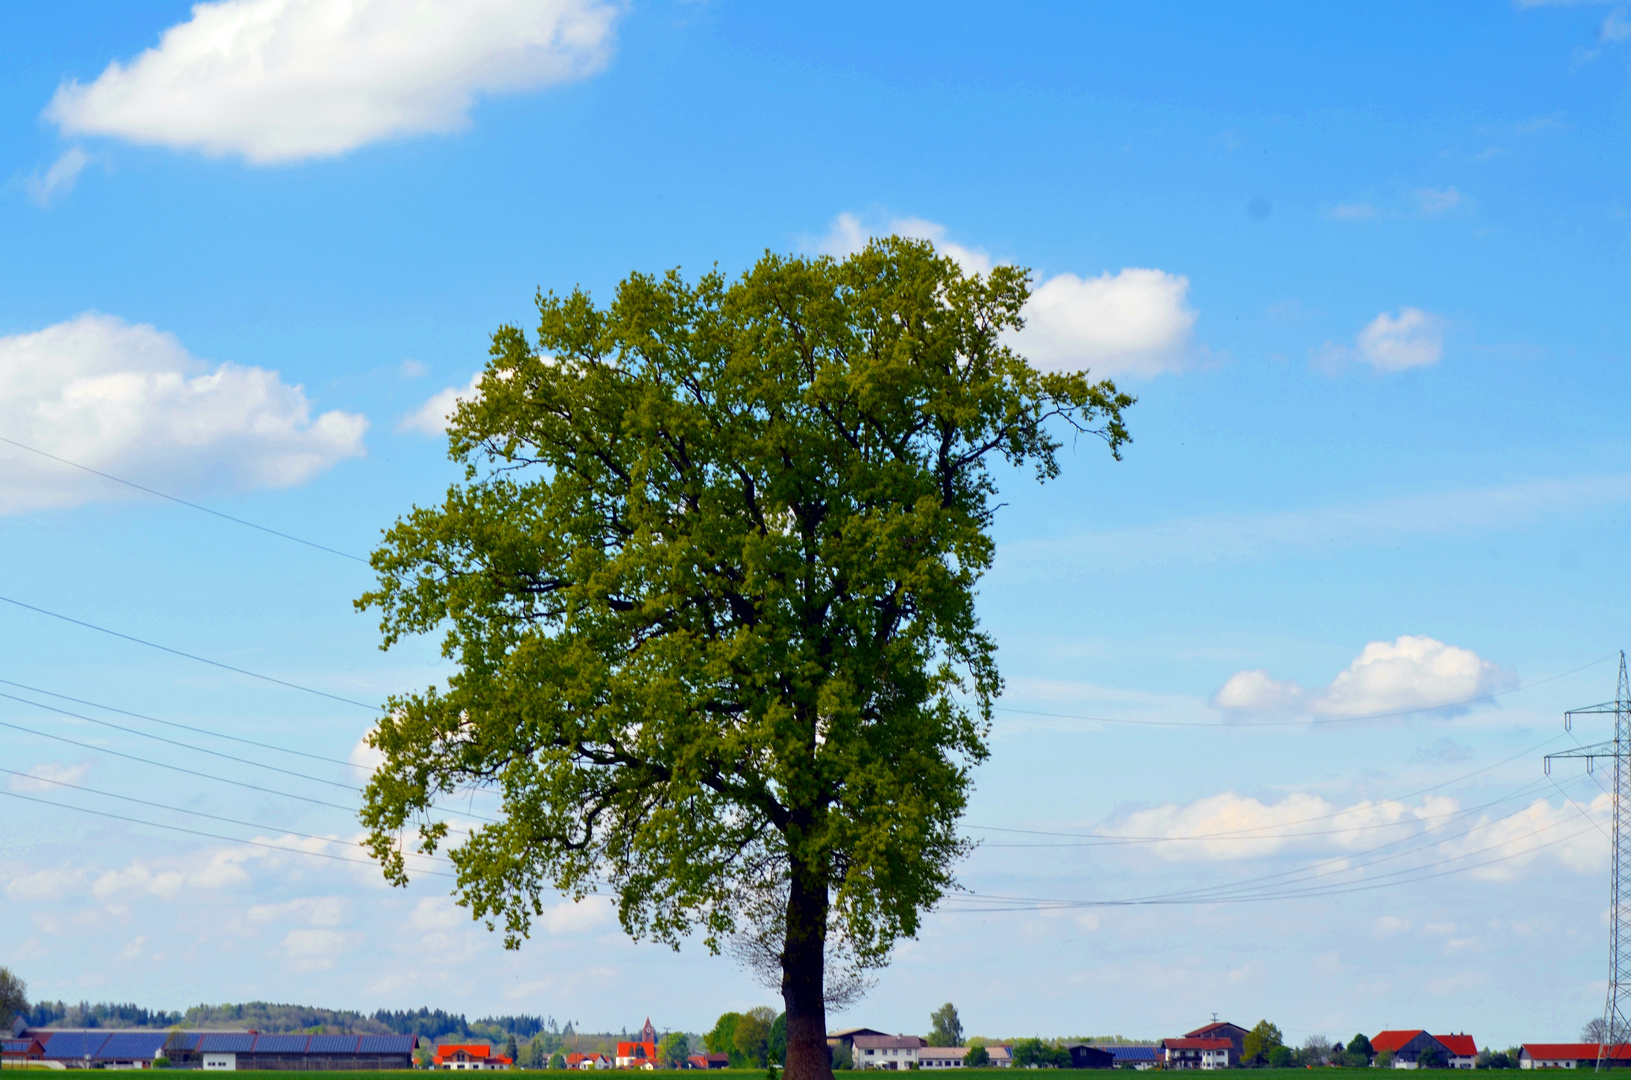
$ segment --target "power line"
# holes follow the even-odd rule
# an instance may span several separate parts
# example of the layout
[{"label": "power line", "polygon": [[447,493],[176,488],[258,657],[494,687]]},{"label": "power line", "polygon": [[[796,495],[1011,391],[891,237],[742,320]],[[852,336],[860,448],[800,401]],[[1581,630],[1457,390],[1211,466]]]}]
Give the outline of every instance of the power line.
[{"label": "power line", "polygon": [[242,675],[377,712],[384,712],[379,706],[363,702],[274,677],[247,670],[133,636],[4,596],[0,596],[0,601],[66,622],[151,648]]},{"label": "power line", "polygon": [[[1478,769],[1407,794],[1382,801],[1403,802],[1431,792],[1455,785],[1493,770],[1520,758],[1526,757],[1568,735],[1564,733],[1543,741],[1514,755]],[[1109,834],[1048,831],[974,825],[965,825],[964,828],[993,832],[1073,838],[1088,840],[1108,839],[1142,840],[1167,838],[1128,837]],[[1175,839],[1200,840],[1266,831],[1270,829],[1307,824],[1339,817],[1352,812],[1351,808],[1312,817],[1272,825],[1256,826],[1210,834],[1199,834]]]},{"label": "power line", "polygon": [[[1475,831],[1481,824],[1450,835],[1420,834],[1432,842],[1366,862],[1353,863],[1355,856],[1345,855],[1318,861],[1289,871],[1214,886],[1114,900],[1081,900],[968,893],[968,902],[958,910],[1036,910],[1061,908],[1189,903],[1194,904],[1236,902],[1265,899],[1286,899],[1309,895],[1328,895],[1386,886],[1380,884],[1319,886],[1288,892],[1241,891],[1244,887],[1311,874],[1310,880],[1331,873],[1341,873],[1361,870],[1416,853]],[[1461,860],[1504,846],[1511,841],[1504,842],[1441,860],[1438,865]],[[1528,850],[1447,872],[1455,873],[1526,854]],[[1366,850],[1360,856],[1373,854],[1415,838],[1404,838]],[[1409,867],[1381,876],[1390,879],[1431,867]],[[1510,801],[1541,782],[1535,780],[1499,801]],[[1533,837],[1560,826],[1564,822],[1557,822],[1527,834]],[[1563,838],[1540,845],[1544,847],[1585,833],[1590,829],[1582,829]],[[1004,907],[975,907],[965,905],[983,902],[1009,905]],[[1345,864],[1327,872],[1319,869],[1334,863]],[[1410,880],[1424,880],[1445,874],[1432,874]],[[1285,881],[1277,889],[1300,883],[1296,881]],[[964,902],[962,897],[947,897],[954,902]]]},{"label": "power line", "polygon": [[1217,729],[1307,727],[1359,722],[1435,712],[1481,703],[1517,693],[1579,673],[1613,658],[1616,654],[1610,654],[1575,669],[1508,689],[1437,705],[1351,716],[1281,721],[1248,721],[1230,722],[1159,720],[1147,720],[1068,714],[993,704],[993,710],[1026,715],[1135,726]]},{"label": "power line", "polygon": [[[21,800],[154,828],[225,841],[231,843],[255,846],[282,852],[369,866],[378,865],[370,860],[364,860],[288,847],[263,841],[248,840],[172,825],[165,824],[89,808],[54,802],[0,789],[0,795]],[[419,872],[429,876],[454,877],[458,875],[441,871],[427,870]]]},{"label": "power line", "polygon": [[0,691],[0,698],[15,701],[26,705],[158,742],[289,776],[354,792],[356,788],[354,784],[329,780],[212,750],[151,733],[37,702],[15,695]]},{"label": "power line", "polygon": [[0,442],[146,493],[262,532],[367,565],[367,559],[225,513],[55,455],[0,435]]},{"label": "power line", "polygon": [[[366,847],[362,842],[336,839],[277,826],[266,825],[150,801],[36,774],[0,767],[0,772],[30,781],[50,784],[99,796],[119,800],[168,811],[251,828],[283,833],[305,839],[344,844],[349,846]],[[415,851],[414,857],[425,858],[438,858]],[[70,804],[51,804],[73,808]]]},{"label": "power line", "polygon": [[[1486,809],[1508,801],[1515,796],[1511,795],[1473,807],[1462,808],[1438,814],[1423,814],[1408,818],[1342,828],[1315,830],[1303,832],[1279,832],[1266,835],[1244,835],[1245,829],[1231,832],[1160,836],[1135,836],[1113,835],[1060,842],[998,843],[980,842],[981,848],[1001,849],[1121,847],[1135,844],[1176,842],[1199,843],[1221,841],[1266,842],[1300,838],[1349,834],[1374,830],[1403,828],[1442,818],[1453,818],[1462,814]],[[1355,806],[1328,816],[1340,816],[1362,812],[1365,807]],[[1284,827],[1293,823],[1279,823],[1271,826],[1252,827],[1259,830]],[[1386,803],[1370,803],[1370,809]],[[1537,784],[1533,782],[1520,791]]]},{"label": "power line", "polygon": [[205,773],[164,762],[157,761],[29,728],[7,721],[0,720],[0,726],[29,734],[79,747],[97,753],[107,754],[144,764],[250,790],[305,802],[355,815],[359,812],[357,808],[256,785],[241,781]]},{"label": "power line", "polygon": [[166,726],[282,753],[327,763],[351,767],[352,763],[341,759],[336,759],[231,735],[225,733],[162,719],[100,703],[74,697],[6,679],[0,678],[0,685],[6,685],[86,706]]}]

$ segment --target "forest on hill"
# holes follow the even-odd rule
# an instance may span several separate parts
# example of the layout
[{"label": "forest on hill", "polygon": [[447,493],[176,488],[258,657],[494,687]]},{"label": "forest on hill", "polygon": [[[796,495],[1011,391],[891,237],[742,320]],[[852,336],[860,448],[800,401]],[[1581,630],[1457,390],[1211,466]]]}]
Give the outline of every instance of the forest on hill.
[{"label": "forest on hill", "polygon": [[536,1041],[551,1051],[569,1042],[614,1040],[618,1033],[576,1035],[571,1024],[560,1024],[552,1017],[521,1015],[484,1017],[470,1022],[463,1014],[437,1009],[359,1011],[257,1001],[236,1004],[198,1005],[182,1011],[153,1010],[132,1003],[40,1002],[33,1004],[26,1015],[31,1027],[101,1028],[168,1027],[257,1030],[264,1033],[359,1034],[413,1034],[432,1041],[462,1040],[506,1043],[511,1039],[526,1043]]}]

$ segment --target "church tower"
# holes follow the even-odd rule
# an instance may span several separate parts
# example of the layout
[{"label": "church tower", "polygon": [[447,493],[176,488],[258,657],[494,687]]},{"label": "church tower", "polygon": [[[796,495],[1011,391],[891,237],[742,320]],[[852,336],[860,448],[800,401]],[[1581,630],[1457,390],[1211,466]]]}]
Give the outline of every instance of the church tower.
[{"label": "church tower", "polygon": [[656,1034],[652,1024],[648,1015],[646,1019],[641,1035],[641,1041],[647,1043],[655,1044],[656,1040]]}]

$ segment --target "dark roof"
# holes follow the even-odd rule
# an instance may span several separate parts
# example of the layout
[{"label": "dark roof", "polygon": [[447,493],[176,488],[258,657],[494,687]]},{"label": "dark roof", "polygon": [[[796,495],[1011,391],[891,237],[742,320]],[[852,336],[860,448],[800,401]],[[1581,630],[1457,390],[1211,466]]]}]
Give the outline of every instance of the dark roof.
[{"label": "dark roof", "polygon": [[197,1049],[201,1053],[249,1053],[253,1048],[257,1035],[245,1032],[239,1033],[208,1033],[201,1035]]},{"label": "dark roof", "polygon": [[1240,1032],[1244,1035],[1248,1030],[1230,1022],[1215,1021],[1185,1034],[1185,1038],[1193,1038],[1216,1037],[1215,1033],[1226,1029]]},{"label": "dark roof", "polygon": [[358,1052],[362,1054],[400,1054],[411,1053],[417,1046],[417,1035],[394,1035],[365,1035],[361,1037]]},{"label": "dark roof", "polygon": [[50,1033],[50,1038],[44,1040],[45,1058],[63,1060],[96,1056],[96,1052],[108,1038],[108,1033],[104,1031],[89,1032],[59,1031]]},{"label": "dark roof", "polygon": [[1103,1045],[1098,1048],[1108,1051],[1117,1061],[1159,1061],[1161,1056],[1161,1047],[1151,1046]]},{"label": "dark roof", "polygon": [[925,1045],[924,1040],[916,1036],[862,1035],[856,1035],[853,1040],[855,1045],[864,1049],[905,1049],[920,1048]]},{"label": "dark roof", "polygon": [[95,1056],[104,1059],[151,1059],[159,1055],[165,1044],[168,1033],[148,1031],[117,1031],[109,1035]]},{"label": "dark roof", "polygon": [[361,1037],[357,1035],[313,1035],[310,1040],[308,1054],[347,1054],[356,1053]]}]

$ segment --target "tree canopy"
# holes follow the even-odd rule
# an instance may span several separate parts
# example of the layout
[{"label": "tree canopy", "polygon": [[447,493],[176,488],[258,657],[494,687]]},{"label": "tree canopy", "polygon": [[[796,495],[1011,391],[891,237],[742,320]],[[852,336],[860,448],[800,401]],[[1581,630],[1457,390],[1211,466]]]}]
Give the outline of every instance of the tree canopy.
[{"label": "tree canopy", "polygon": [[948,1002],[930,1014],[930,1030],[925,1040],[930,1047],[952,1047],[962,1045],[963,1031],[959,1016],[953,1003]]},{"label": "tree canopy", "polygon": [[7,968],[0,965],[0,1028],[4,1028],[8,1037],[11,1023],[17,1015],[28,1015],[29,1007],[26,982]]},{"label": "tree canopy", "polygon": [[740,278],[630,275],[603,308],[583,292],[540,295],[537,338],[501,326],[476,398],[460,404],[449,426],[450,453],[467,471],[437,508],[416,508],[396,523],[372,559],[380,581],[358,604],[378,609],[386,648],[409,635],[438,632],[456,669],[444,687],[394,697],[370,741],[385,757],[364,794],[371,848],[394,882],[406,881],[401,832],[415,826],[421,851],[450,845],[436,800],[478,785],[500,795],[498,816],[450,844],[459,899],[518,944],[552,888],[578,898],[607,885],[627,933],[677,945],[697,932],[715,949],[737,932],[770,928],[779,944],[791,1080],[826,1077],[824,982],[835,942],[857,965],[878,965],[954,882],[954,865],[969,847],[956,831],[1001,685],[993,644],[975,617],[975,587],[993,559],[994,461],[1056,476],[1060,432],[1093,433],[1119,452],[1131,397],[1082,373],[1038,372],[1007,344],[1028,294],[1027,272],[1010,266],[968,276],[926,243],[889,237],[842,261],[765,256]]},{"label": "tree canopy", "polygon": [[1260,1021],[1244,1036],[1241,1056],[1243,1061],[1250,1063],[1259,1063],[1267,1060],[1272,1049],[1283,1045],[1283,1037],[1279,1028],[1265,1019]]}]

